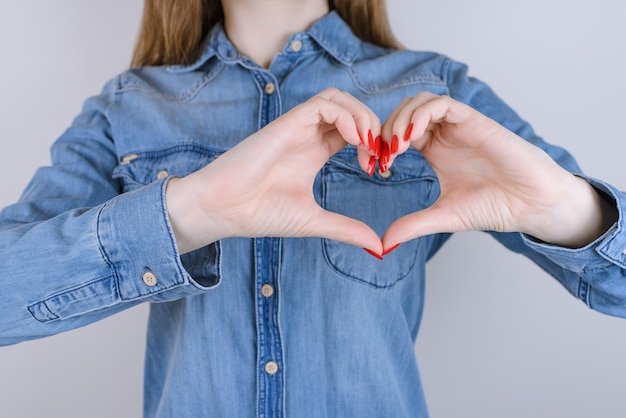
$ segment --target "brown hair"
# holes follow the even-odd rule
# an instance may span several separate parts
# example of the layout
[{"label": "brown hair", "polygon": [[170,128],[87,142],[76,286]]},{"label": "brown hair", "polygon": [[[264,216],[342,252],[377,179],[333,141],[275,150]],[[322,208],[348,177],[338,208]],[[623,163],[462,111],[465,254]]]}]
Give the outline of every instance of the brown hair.
[{"label": "brown hair", "polygon": [[[215,24],[223,20],[223,12],[220,0],[145,0],[142,21],[132,60],[131,67],[166,65],[188,65],[199,57],[204,39]],[[386,11],[384,0],[329,0],[330,10],[335,9],[351,28],[356,35],[363,40],[380,46],[400,49],[401,46],[391,31]]]}]

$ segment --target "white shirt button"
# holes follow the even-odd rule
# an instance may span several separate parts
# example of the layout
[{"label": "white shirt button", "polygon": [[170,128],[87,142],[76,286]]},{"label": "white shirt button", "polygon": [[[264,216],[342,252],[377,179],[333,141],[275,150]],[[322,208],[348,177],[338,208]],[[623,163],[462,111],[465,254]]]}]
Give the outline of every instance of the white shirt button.
[{"label": "white shirt button", "polygon": [[391,170],[386,170],[388,171],[382,172],[379,168],[378,173],[378,174],[381,178],[386,179],[390,177],[391,177],[392,174]]},{"label": "white shirt button", "polygon": [[162,179],[168,177],[169,173],[167,170],[160,170],[157,175],[157,179]]},{"label": "white shirt button", "polygon": [[301,50],[302,46],[302,42],[299,40],[293,40],[290,45],[291,50],[295,52],[297,52]]},{"label": "white shirt button", "polygon": [[624,255],[626,255],[626,249],[624,249],[623,252]]},{"label": "white shirt button", "polygon": [[143,274],[142,279],[145,284],[150,287],[153,287],[157,285],[157,279],[155,275],[155,274],[150,271],[148,271]]},{"label": "white shirt button", "polygon": [[277,363],[273,361],[270,361],[266,363],[264,368],[266,373],[270,375],[275,375],[278,371],[278,365]]},{"label": "white shirt button", "polygon": [[261,290],[261,294],[266,298],[272,297],[274,293],[274,289],[272,285],[266,284],[262,286]]},{"label": "white shirt button", "polygon": [[275,84],[270,82],[266,84],[264,90],[266,94],[271,95],[275,90]]}]

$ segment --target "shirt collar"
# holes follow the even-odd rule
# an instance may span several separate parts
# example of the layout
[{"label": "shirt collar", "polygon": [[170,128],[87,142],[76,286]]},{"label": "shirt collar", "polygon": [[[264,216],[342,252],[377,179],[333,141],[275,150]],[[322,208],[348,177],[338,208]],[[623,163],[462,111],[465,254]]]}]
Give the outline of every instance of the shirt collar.
[{"label": "shirt collar", "polygon": [[352,64],[358,53],[360,45],[362,41],[353,34],[350,28],[337,13],[336,11],[332,11],[327,15],[314,23],[305,33],[315,40],[319,45],[338,61],[346,65]]},{"label": "shirt collar", "polygon": [[[304,41],[308,38],[315,42],[304,42],[306,48],[321,48],[342,64],[349,65],[353,62],[358,52],[361,40],[354,35],[349,27],[335,11],[331,12],[317,21],[302,33],[293,34],[287,45],[294,39]],[[189,65],[175,65],[167,67],[169,72],[188,72],[198,69],[214,56],[226,63],[240,62],[243,58],[235,48],[228,38],[221,23],[217,23],[214,27],[205,42],[202,55],[197,61]]]}]

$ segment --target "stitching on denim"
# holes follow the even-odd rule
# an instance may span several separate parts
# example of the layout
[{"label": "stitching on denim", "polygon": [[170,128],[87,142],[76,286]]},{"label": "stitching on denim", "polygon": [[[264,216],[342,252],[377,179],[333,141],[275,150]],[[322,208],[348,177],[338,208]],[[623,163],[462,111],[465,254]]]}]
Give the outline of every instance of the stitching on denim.
[{"label": "stitching on denim", "polygon": [[342,52],[331,43],[327,42],[324,34],[312,29],[308,31],[308,35],[310,36],[337,61],[338,61],[344,65],[348,66],[352,64],[356,56],[356,52],[352,52],[354,49],[347,49],[347,52]]},{"label": "stitching on denim", "polygon": [[[103,306],[99,306],[72,314],[61,318],[55,311],[50,308],[48,302],[55,298],[75,292],[81,289],[87,288],[96,283],[102,282],[113,278],[115,284],[114,293],[115,300],[120,300],[117,284],[116,275],[114,274],[109,274],[79,285],[65,289],[50,295],[28,306],[28,309],[32,316],[39,322],[44,323],[76,316],[85,313],[112,306],[116,304],[110,304]],[[40,319],[35,316],[32,308],[39,305],[43,305],[46,309],[53,317],[51,318]]]},{"label": "stitching on denim", "polygon": [[[129,91],[141,91],[147,93],[156,97],[160,97],[169,102],[185,102],[191,100],[199,91],[222,71],[225,66],[226,65],[219,61],[214,67],[183,93],[176,96],[171,96],[163,93],[143,83],[135,82],[122,83],[120,79],[119,88],[116,93],[123,93]],[[122,75],[120,75],[121,80]]]},{"label": "stitching on denim", "polygon": [[400,180],[391,180],[394,178],[386,179],[379,179],[375,177],[371,177],[360,170],[348,165],[335,161],[331,161],[326,171],[335,171],[332,167],[337,167],[344,171],[346,171],[353,175],[360,177],[365,181],[368,182],[383,186],[398,185],[415,182],[416,181],[425,181],[434,182],[437,180],[435,176],[427,175],[429,174],[421,175],[408,176],[404,179]]},{"label": "stitching on denim", "polygon": [[103,259],[112,271],[115,279],[115,292],[118,299],[122,300],[121,296],[119,279],[119,275],[117,270],[111,260],[105,249],[100,236],[100,227],[102,212],[109,204],[107,201],[102,207],[98,210],[94,227],[94,231],[96,238],[98,248]]},{"label": "stitching on denim", "polygon": [[[172,244],[172,248],[176,256],[175,264],[178,271],[179,276],[182,281],[177,280],[174,284],[179,285],[184,284],[188,282],[188,280],[186,272],[182,266],[180,260],[180,255],[178,249],[175,244],[175,237],[170,224],[168,218],[165,200],[165,192],[166,188],[169,178],[167,178],[162,180],[162,183],[160,189],[160,193],[161,213],[162,219],[166,227],[167,232],[170,239],[170,243]],[[167,289],[175,287],[174,285],[167,287]],[[155,293],[161,293],[160,291]]]},{"label": "stitching on denim", "polygon": [[377,86],[373,88],[370,86],[366,86],[351,68],[349,70],[351,77],[358,88],[366,94],[383,93],[399,88],[415,85],[427,85],[439,87],[448,87],[439,79],[428,77],[411,77],[403,79],[398,82],[391,83],[384,86]]},{"label": "stitching on denim", "polygon": [[[399,277],[387,284],[378,284],[371,281],[368,281],[359,277],[351,275],[340,269],[330,260],[329,255],[330,251],[327,244],[328,244],[329,240],[325,238],[322,238],[323,253],[325,260],[333,272],[345,278],[376,289],[388,289],[394,287],[399,282],[408,277],[415,267],[418,251],[415,251],[414,257],[412,262],[408,268],[405,274]],[[416,244],[420,246],[420,243]]]},{"label": "stitching on denim", "polygon": [[218,282],[212,287],[214,287],[218,286],[222,281],[222,244],[221,240],[219,240],[214,243],[215,247],[216,255],[216,270],[218,278]]},{"label": "stitching on denim", "polygon": [[[59,319],[59,316],[50,309],[46,302],[46,299],[43,299],[31,304],[26,307],[31,316],[37,321],[41,323],[45,323],[57,320]],[[47,311],[46,317],[41,318],[36,315],[35,311],[35,307],[39,306],[43,305]],[[37,309],[40,310],[42,309]]]},{"label": "stitching on denim", "polygon": [[[333,166],[339,167],[354,174],[362,177],[367,181],[382,185],[395,184],[401,184],[409,182],[425,180],[430,181],[436,181],[437,179],[436,175],[430,174],[426,171],[418,175],[410,175],[413,173],[406,174],[407,179],[399,180],[395,180],[387,179],[381,180],[375,177],[371,177],[362,171],[361,167],[356,167],[345,163],[336,157],[338,154],[343,153],[349,156],[356,155],[356,148],[351,149],[345,148],[330,158],[325,169],[331,171]],[[413,156],[420,159],[425,163],[427,163],[423,156],[418,152],[409,148],[405,154]]]},{"label": "stitching on denim", "polygon": [[103,113],[103,115],[108,123],[109,127],[111,131],[111,143],[114,143],[113,134],[112,130],[113,126],[110,115],[112,109],[119,104],[120,97],[117,93],[121,86],[121,75],[118,75],[114,80],[116,86],[114,90],[111,95],[113,100],[109,103],[107,105]]},{"label": "stitching on denim", "polygon": [[[391,288],[401,281],[408,277],[413,270],[415,266],[418,254],[418,251],[415,251],[413,260],[409,267],[407,268],[406,273],[397,278],[389,283],[383,284],[378,284],[350,274],[342,270],[331,261],[329,254],[331,252],[328,247],[329,240],[325,238],[322,238],[322,252],[325,260],[330,269],[338,275],[361,284],[377,289],[386,289]],[[328,207],[327,192],[327,183],[324,178],[326,177],[329,169],[327,165],[323,167],[321,174],[322,179],[321,183],[322,191],[321,201],[325,209]],[[419,240],[416,245],[422,245],[423,240]],[[410,181],[420,181],[417,178]]]},{"label": "stitching on denim", "polygon": [[104,248],[104,246],[102,243],[99,231],[100,231],[100,226],[102,213],[105,208],[109,205],[108,201],[107,203],[103,204],[101,208],[98,210],[94,227],[94,232],[96,237],[97,243],[98,248],[102,257],[109,267],[115,272],[115,268],[113,264],[110,260],[109,256]]},{"label": "stitching on denim", "polygon": [[135,152],[130,152],[127,154],[136,154],[137,158],[130,162],[130,164],[139,160],[148,159],[159,158],[183,152],[193,152],[205,156],[217,156],[226,151],[204,146],[193,142],[186,143],[183,143],[154,150]]},{"label": "stitching on denim", "polygon": [[382,86],[373,86],[369,85],[359,78],[353,66],[346,68],[355,84],[359,89],[365,93],[370,93],[368,94],[386,92],[402,87],[419,84],[426,85],[430,85],[440,87],[448,87],[444,77],[440,73],[439,77],[433,76],[414,76],[402,78],[398,81]]},{"label": "stitching on denim", "polygon": [[589,285],[580,278],[579,277],[578,295],[579,299],[583,301],[589,306],[590,306],[589,290]]}]

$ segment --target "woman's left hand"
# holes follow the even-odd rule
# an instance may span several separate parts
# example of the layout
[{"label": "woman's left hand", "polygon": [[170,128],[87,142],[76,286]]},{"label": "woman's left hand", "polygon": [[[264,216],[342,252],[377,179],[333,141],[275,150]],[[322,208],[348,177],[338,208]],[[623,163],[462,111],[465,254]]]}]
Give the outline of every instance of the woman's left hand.
[{"label": "woman's left hand", "polygon": [[435,233],[486,230],[505,232],[523,232],[546,242],[571,247],[584,246],[602,234],[617,218],[616,209],[610,206],[589,183],[563,169],[546,153],[470,107],[448,97],[422,93],[414,98],[403,101],[387,120],[382,129],[382,138],[393,138],[382,148],[380,164],[383,169],[392,164],[394,156],[405,151],[410,146],[420,151],[433,168],[440,181],[441,193],[438,199],[431,207],[405,216],[395,221],[383,235],[383,247],[389,249],[400,243],[421,236]]}]

